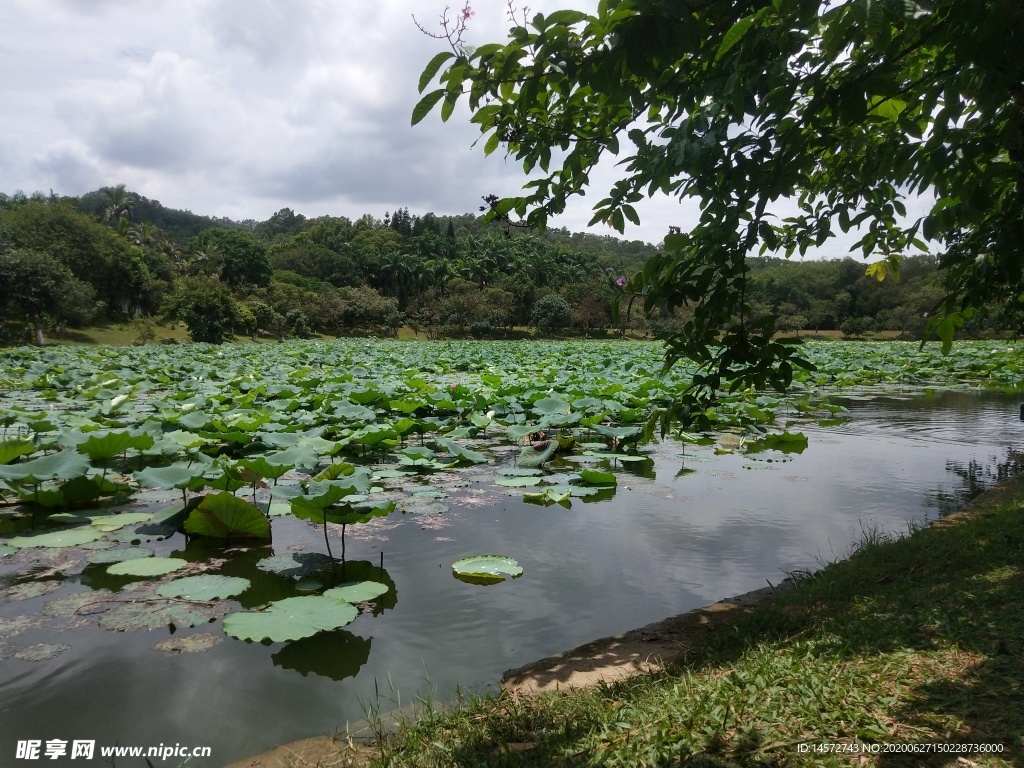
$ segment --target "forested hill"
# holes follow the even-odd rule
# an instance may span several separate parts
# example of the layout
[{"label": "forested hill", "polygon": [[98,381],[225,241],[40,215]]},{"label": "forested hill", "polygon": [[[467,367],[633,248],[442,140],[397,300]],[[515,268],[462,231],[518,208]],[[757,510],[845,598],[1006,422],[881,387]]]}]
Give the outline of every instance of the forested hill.
[{"label": "forested hill", "polygon": [[[265,221],[236,221],[172,209],[121,186],[101,189],[79,197],[0,195],[0,336],[7,343],[19,343],[55,327],[83,325],[102,319],[171,318],[183,320],[196,340],[219,341],[233,330],[279,337],[320,333],[390,332],[405,324],[435,336],[495,336],[515,326],[532,326],[546,333],[572,328],[587,335],[627,327],[661,332],[679,330],[688,318],[687,310],[643,312],[640,301],[615,303],[630,291],[628,280],[657,249],[656,245],[552,228],[542,235],[498,224],[484,225],[480,215],[413,215],[404,206],[377,216],[308,218],[285,207]],[[841,329],[853,335],[878,328],[920,333],[925,315],[940,295],[936,263],[931,256],[906,259],[900,280],[880,283],[865,275],[865,263],[848,259],[815,262],[751,259],[747,302],[753,315],[776,315],[779,330]]]}]

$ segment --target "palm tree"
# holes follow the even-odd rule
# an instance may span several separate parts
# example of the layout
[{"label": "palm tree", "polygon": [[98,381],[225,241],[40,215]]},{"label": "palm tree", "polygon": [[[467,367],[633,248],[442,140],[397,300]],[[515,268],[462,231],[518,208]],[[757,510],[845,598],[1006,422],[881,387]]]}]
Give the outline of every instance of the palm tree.
[{"label": "palm tree", "polygon": [[136,202],[135,198],[129,195],[126,191],[125,184],[120,184],[115,187],[106,189],[104,191],[108,199],[108,205],[104,213],[104,220],[108,221],[112,220],[131,217],[131,212]]}]

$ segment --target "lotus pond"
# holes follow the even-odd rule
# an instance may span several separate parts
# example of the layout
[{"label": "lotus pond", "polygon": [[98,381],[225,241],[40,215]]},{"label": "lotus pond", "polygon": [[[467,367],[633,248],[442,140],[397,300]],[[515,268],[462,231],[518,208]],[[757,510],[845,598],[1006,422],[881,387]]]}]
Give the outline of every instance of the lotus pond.
[{"label": "lotus pond", "polygon": [[492,685],[507,668],[773,582],[844,554],[865,529],[895,529],[952,511],[985,486],[1021,469],[1024,423],[1017,420],[1024,356],[1005,343],[962,343],[948,357],[914,344],[805,344],[805,354],[818,365],[785,396],[734,392],[714,411],[715,433],[648,436],[643,427],[650,413],[687,384],[685,368],[663,374],[656,343],[338,341],[267,345],[6,350],[0,356],[0,495],[0,763],[10,763],[19,740],[86,739],[103,746],[176,744],[213,747],[213,758],[189,764],[220,765],[290,740],[325,733],[363,718],[379,693],[386,708],[431,692],[443,701],[457,689]]}]

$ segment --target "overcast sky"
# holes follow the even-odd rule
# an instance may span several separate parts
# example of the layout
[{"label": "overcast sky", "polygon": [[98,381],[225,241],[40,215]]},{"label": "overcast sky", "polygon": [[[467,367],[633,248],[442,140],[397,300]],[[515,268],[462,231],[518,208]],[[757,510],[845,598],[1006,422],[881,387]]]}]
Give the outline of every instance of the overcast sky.
[{"label": "overcast sky", "polygon": [[[74,195],[119,183],[167,206],[212,215],[263,220],[285,206],[307,216],[382,214],[406,205],[413,214],[477,212],[483,194],[516,195],[523,180],[521,166],[498,152],[486,159],[464,107],[444,125],[436,111],[414,128],[409,123],[421,70],[445,45],[418,32],[411,16],[435,31],[445,1],[343,0],[1,0],[0,5],[0,191],[43,191]],[[477,0],[466,39],[473,44],[503,40],[509,26],[504,1]],[[658,243],[671,223],[685,224],[679,203],[667,199],[641,209],[643,225],[627,230],[626,236]],[[589,205],[602,197],[595,192],[552,224],[581,231],[590,217]],[[530,0],[531,12],[570,6],[592,11],[597,0]],[[611,182],[614,170],[610,168],[594,180]]]},{"label": "overcast sky", "polygon": [[[0,0],[0,192],[49,190],[69,196],[119,184],[165,205],[206,215],[263,220],[285,206],[309,217],[324,215],[355,217],[408,207],[412,214],[476,214],[484,194],[515,195],[524,181],[521,165],[497,151],[486,159],[464,103],[445,125],[437,109],[415,128],[409,124],[422,68],[446,44],[417,31],[412,14],[428,29],[437,30],[445,0],[9,0]],[[642,226],[627,225],[625,237],[659,244],[671,224],[687,228],[697,221],[697,204],[664,197],[637,205]],[[475,0],[465,42],[475,45],[505,40],[509,26],[505,0]],[[591,193],[550,224],[580,232],[616,177],[613,163],[592,174]],[[598,0],[529,0],[531,13],[569,7],[592,11]],[[840,256],[846,249],[833,244],[825,250]],[[600,226],[590,231],[616,234]]]}]

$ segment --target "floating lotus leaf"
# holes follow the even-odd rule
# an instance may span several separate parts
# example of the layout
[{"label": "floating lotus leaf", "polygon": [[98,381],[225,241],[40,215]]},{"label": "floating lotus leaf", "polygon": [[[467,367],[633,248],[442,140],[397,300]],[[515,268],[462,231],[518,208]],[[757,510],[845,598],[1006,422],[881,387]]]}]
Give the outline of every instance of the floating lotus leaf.
[{"label": "floating lotus leaf", "polygon": [[295,585],[296,592],[303,594],[310,594],[318,592],[322,589],[324,585],[320,580],[310,577],[300,579]]},{"label": "floating lotus leaf", "polygon": [[179,558],[154,557],[150,558],[138,558],[113,564],[108,567],[107,571],[109,575],[148,577],[163,575],[181,569],[187,565],[187,561]]},{"label": "floating lotus leaf", "polygon": [[9,546],[21,548],[40,547],[58,548],[74,546],[102,538],[103,533],[92,526],[84,526],[82,527],[46,532],[42,532],[9,538],[3,542]]},{"label": "floating lotus leaf", "polygon": [[469,580],[473,583],[496,583],[504,580],[506,576],[517,578],[522,575],[523,570],[515,559],[502,555],[479,555],[457,560],[452,566],[454,576],[460,579]]},{"label": "floating lotus leaf", "polygon": [[207,495],[186,520],[184,526],[187,533],[218,538],[270,538],[270,523],[260,510],[254,505],[227,492],[223,492]]},{"label": "floating lotus leaf", "polygon": [[115,594],[109,590],[101,589],[73,593],[47,602],[43,605],[42,613],[48,616],[57,617],[65,617],[97,614],[107,611],[115,602]]},{"label": "floating lotus leaf", "polygon": [[539,492],[529,492],[523,494],[523,500],[529,503],[540,504],[546,506],[557,504],[567,508],[571,506],[570,496],[571,492],[568,488],[558,487],[552,487],[546,488]]},{"label": "floating lotus leaf", "polygon": [[110,564],[142,558],[154,557],[155,553],[153,550],[145,547],[123,547],[125,548],[108,549],[93,553],[86,558],[90,564]]},{"label": "floating lotus leaf", "polygon": [[303,596],[286,599],[272,603],[266,610],[259,612],[241,612],[231,614],[224,619],[223,625],[225,633],[238,639],[260,641],[268,639],[274,642],[282,642],[311,636],[322,631],[336,629],[346,625],[357,617],[359,611],[350,604],[333,598],[321,596]]},{"label": "floating lotus leaf", "polygon": [[265,558],[257,562],[256,566],[261,570],[297,578],[303,577],[331,566],[333,562],[331,558],[324,554],[311,552],[291,553]]},{"label": "floating lotus leaf", "polygon": [[168,581],[160,585],[155,592],[156,596],[167,597],[174,597],[199,601],[207,601],[217,599],[222,599],[239,594],[250,586],[250,580],[239,577],[232,577],[215,574],[202,574]]},{"label": "floating lotus leaf", "polygon": [[105,532],[111,532],[130,525],[150,521],[153,515],[145,513],[123,513],[116,515],[112,515],[98,518],[91,521],[91,524],[99,530]]},{"label": "floating lotus leaf", "polygon": [[40,643],[29,646],[18,651],[13,654],[14,658],[20,659],[26,661],[44,661],[51,660],[65,651],[70,650],[71,646],[63,643],[47,644]]},{"label": "floating lotus leaf", "polygon": [[158,650],[170,655],[176,655],[182,653],[195,653],[207,651],[221,642],[223,638],[207,633],[198,633],[187,635],[178,635],[164,640],[154,645],[154,650]]},{"label": "floating lotus leaf", "polygon": [[0,465],[0,480],[15,481],[27,484],[37,484],[43,481],[53,479],[68,480],[84,475],[90,467],[89,460],[81,454],[73,450],[66,450],[47,455],[39,458],[14,464]]},{"label": "floating lotus leaf", "polygon": [[60,589],[63,585],[63,581],[53,580],[27,582],[8,587],[6,590],[0,591],[0,597],[6,600],[13,601],[18,601],[32,599]]},{"label": "floating lotus leaf", "polygon": [[344,584],[325,591],[323,596],[341,600],[349,603],[366,602],[387,593],[389,589],[388,585],[377,582],[365,581]]},{"label": "floating lotus leaf", "polygon": [[559,398],[551,397],[545,397],[533,403],[532,408],[535,412],[544,415],[568,414],[571,409],[570,404]]},{"label": "floating lotus leaf", "polygon": [[177,628],[192,627],[207,623],[222,611],[196,608],[193,604],[159,600],[154,601],[116,602],[99,618],[98,625],[102,628],[113,631],[134,631],[159,629],[171,626]]},{"label": "floating lotus leaf", "polygon": [[538,477],[522,476],[524,477],[502,476],[495,479],[495,484],[505,487],[529,487],[539,485],[542,478]]}]

